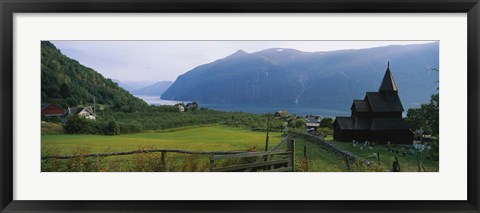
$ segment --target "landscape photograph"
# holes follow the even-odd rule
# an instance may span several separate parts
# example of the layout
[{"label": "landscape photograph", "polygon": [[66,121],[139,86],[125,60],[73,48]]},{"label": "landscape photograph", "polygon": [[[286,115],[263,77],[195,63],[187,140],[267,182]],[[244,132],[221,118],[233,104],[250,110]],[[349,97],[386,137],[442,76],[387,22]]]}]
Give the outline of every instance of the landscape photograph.
[{"label": "landscape photograph", "polygon": [[177,40],[122,41],[94,40],[53,40],[41,42],[41,172],[439,172],[439,95],[439,41],[295,41]]}]

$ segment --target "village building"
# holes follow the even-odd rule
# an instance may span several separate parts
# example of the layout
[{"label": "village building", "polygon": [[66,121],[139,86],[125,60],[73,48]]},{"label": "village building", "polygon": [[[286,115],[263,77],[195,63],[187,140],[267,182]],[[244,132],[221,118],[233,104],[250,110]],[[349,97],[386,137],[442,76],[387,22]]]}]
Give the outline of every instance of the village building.
[{"label": "village building", "polygon": [[289,114],[288,110],[280,110],[274,113],[274,117],[279,118],[284,118],[289,117],[290,114]]},{"label": "village building", "polygon": [[60,117],[64,115],[65,113],[63,109],[55,105],[50,103],[46,103],[41,106],[41,113],[42,117]]},{"label": "village building", "polygon": [[388,64],[388,66],[378,92],[367,92],[363,100],[353,100],[351,107],[351,117],[336,117],[334,124],[334,139],[338,141],[346,141],[351,142],[354,140],[361,142],[366,141],[384,143],[390,142],[400,144],[412,144],[414,135],[406,122],[402,117],[402,113],[404,109],[398,94],[398,89]]},{"label": "village building", "polygon": [[320,123],[319,118],[317,118],[314,116],[308,116],[303,119],[305,119],[306,127],[307,131],[312,131],[317,129],[318,127],[319,129]]},{"label": "village building", "polygon": [[93,107],[69,107],[67,112],[68,116],[79,116],[87,118],[87,119],[96,120],[96,116],[93,111],[92,108]]},{"label": "village building", "polygon": [[173,106],[176,107],[179,111],[180,112],[184,112],[185,110],[185,108],[182,104],[178,103]]},{"label": "village building", "polygon": [[320,116],[312,115],[311,114],[304,117],[307,118],[312,118],[318,121],[319,122],[320,122],[322,118]]}]

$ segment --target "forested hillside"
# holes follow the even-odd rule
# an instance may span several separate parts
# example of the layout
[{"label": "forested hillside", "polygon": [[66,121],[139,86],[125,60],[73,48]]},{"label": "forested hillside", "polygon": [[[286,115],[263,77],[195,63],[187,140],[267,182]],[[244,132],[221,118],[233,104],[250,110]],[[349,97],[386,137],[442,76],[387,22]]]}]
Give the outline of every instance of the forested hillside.
[{"label": "forested hillside", "polygon": [[71,59],[64,55],[49,41],[41,41],[41,99],[42,103],[53,103],[65,109],[66,107],[79,105],[92,104],[95,96],[96,104],[108,105],[106,106],[119,109],[130,110],[148,106],[143,100],[135,97],[111,80],[104,77],[93,69],[81,65],[78,61]]}]

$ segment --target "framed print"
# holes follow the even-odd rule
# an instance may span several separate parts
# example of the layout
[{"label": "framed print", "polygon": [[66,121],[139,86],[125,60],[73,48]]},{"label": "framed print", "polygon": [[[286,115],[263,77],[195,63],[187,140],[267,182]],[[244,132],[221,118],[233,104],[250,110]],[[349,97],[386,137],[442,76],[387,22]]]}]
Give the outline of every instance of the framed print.
[{"label": "framed print", "polygon": [[39,1],[2,1],[2,48],[1,191],[1,212],[101,211],[162,211],[166,212],[215,211],[287,212],[332,211],[479,212],[478,183],[478,135],[479,1],[438,1],[401,2],[350,1],[330,2],[256,1],[252,2],[188,1],[93,1],[89,2]]}]

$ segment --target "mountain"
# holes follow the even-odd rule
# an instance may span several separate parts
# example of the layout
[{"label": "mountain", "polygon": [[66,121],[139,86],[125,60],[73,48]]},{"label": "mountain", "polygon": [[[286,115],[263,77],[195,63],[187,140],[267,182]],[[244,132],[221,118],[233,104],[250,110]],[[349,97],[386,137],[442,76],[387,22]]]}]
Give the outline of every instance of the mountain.
[{"label": "mountain", "polygon": [[128,91],[120,87],[110,79],[104,77],[93,69],[84,66],[77,61],[69,58],[61,53],[51,42],[45,41],[41,41],[41,99],[42,103],[54,103],[65,109],[66,107],[93,103],[94,97],[97,104],[107,105],[118,108],[130,109],[135,108],[148,106],[144,101],[131,95]]},{"label": "mountain", "polygon": [[112,81],[116,82],[118,85],[119,86],[132,93],[134,91],[140,89],[144,87],[149,86],[155,83],[155,81],[121,81],[116,79],[112,79]]},{"label": "mountain", "polygon": [[174,83],[170,81],[162,81],[151,85],[138,89],[132,91],[132,94],[139,95],[156,96],[160,96]]},{"label": "mountain", "polygon": [[405,109],[418,106],[429,101],[431,95],[437,92],[439,74],[431,68],[439,68],[439,42],[410,45],[394,45],[374,48],[343,50],[323,52],[303,52],[293,49],[273,48],[251,53],[240,50],[231,55],[213,62],[199,66],[179,76],[176,80],[160,98],[167,100],[195,100],[201,103],[228,104],[250,104],[268,106],[287,104],[321,107],[331,109],[349,109],[353,99],[363,99],[365,92],[370,91],[377,91],[389,62],[395,80]]}]

